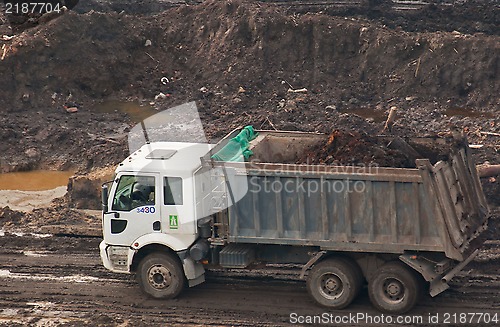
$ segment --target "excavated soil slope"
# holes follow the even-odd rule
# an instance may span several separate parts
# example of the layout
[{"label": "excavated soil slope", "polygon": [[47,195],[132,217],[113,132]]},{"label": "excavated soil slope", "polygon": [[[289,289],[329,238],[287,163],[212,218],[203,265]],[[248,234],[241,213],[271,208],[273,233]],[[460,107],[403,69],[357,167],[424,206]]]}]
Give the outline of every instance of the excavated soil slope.
[{"label": "excavated soil slope", "polygon": [[[237,125],[250,124],[289,129],[331,131],[334,126],[378,132],[381,125],[343,113],[366,108],[366,115],[383,116],[389,105],[395,105],[402,109],[400,117],[406,129],[403,133],[447,129],[452,122],[443,115],[443,110],[461,107],[481,113],[494,112],[499,103],[500,85],[498,81],[500,44],[498,36],[481,34],[469,35],[442,32],[414,33],[391,29],[365,19],[337,17],[320,14],[292,15],[280,7],[259,3],[209,1],[198,6],[181,6],[153,16],[130,16],[125,14],[91,12],[84,14],[70,12],[6,41],[1,41],[5,54],[0,64],[0,106],[2,113],[2,167],[4,171],[34,168],[56,160],[61,168],[70,165],[85,167],[115,163],[123,154],[124,142],[105,142],[106,136],[123,137],[127,129],[125,115],[100,114],[92,111],[96,102],[111,98],[134,98],[149,102],[160,92],[170,95],[166,98],[153,104],[158,111],[188,101],[196,100],[209,137],[218,138]],[[472,123],[464,121],[464,126],[483,126],[493,132],[498,131],[497,116],[485,115]],[[62,108],[67,103],[80,105],[79,113],[68,115]],[[308,93],[291,93],[286,90],[306,88]],[[170,83],[163,85],[159,80],[168,76]],[[96,149],[96,143],[104,144],[105,150]],[[102,151],[111,151],[110,157],[102,156]],[[152,46],[145,46],[148,39]]]}]

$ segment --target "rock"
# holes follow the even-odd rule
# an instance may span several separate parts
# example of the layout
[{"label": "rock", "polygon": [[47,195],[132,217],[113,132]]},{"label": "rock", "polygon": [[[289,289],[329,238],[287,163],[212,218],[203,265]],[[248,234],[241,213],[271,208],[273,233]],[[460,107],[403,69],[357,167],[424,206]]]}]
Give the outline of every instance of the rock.
[{"label": "rock", "polygon": [[5,206],[7,207],[0,208],[0,224],[3,225],[7,223],[11,223],[20,221],[23,217],[24,218],[25,214],[21,212],[12,210],[9,206]]},{"label": "rock", "polygon": [[246,91],[241,85],[238,90],[238,93],[245,93]]},{"label": "rock", "polygon": [[30,148],[25,151],[25,155],[29,158],[36,158],[40,156],[40,155],[39,151],[35,148]]},{"label": "rock", "polygon": [[167,96],[167,95],[161,92],[155,96],[155,100],[165,99]]},{"label": "rock", "polygon": [[151,46],[152,45],[152,41],[148,39],[145,41],[145,42],[144,46],[147,47]]},{"label": "rock", "polygon": [[114,167],[108,167],[96,170],[86,175],[79,175],[73,176],[69,179],[67,191],[67,196],[71,207],[82,209],[94,209],[98,210],[101,209],[101,200],[100,196],[101,192],[101,186],[103,182],[111,180],[114,172]]},{"label": "rock", "polygon": [[74,113],[78,112],[78,108],[76,107],[65,107],[66,112],[69,113]]},{"label": "rock", "polygon": [[292,100],[287,100],[284,107],[284,111],[289,113],[294,111],[298,108],[297,107],[296,101]]},{"label": "rock", "polygon": [[203,93],[207,93],[208,91],[209,90],[205,87],[202,87],[198,90]]},{"label": "rock", "polygon": [[360,101],[356,98],[352,97],[354,98],[352,98],[348,101],[349,105],[351,105],[355,106],[360,104]]},{"label": "rock", "polygon": [[337,109],[336,105],[329,105],[325,107],[325,109],[330,110],[336,110]]}]

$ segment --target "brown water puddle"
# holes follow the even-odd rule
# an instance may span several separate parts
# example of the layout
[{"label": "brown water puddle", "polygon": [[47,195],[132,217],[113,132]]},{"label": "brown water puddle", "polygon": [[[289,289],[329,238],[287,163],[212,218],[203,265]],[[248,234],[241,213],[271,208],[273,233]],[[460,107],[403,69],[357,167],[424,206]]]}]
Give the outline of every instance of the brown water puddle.
[{"label": "brown water puddle", "polygon": [[380,110],[375,110],[367,108],[358,108],[356,109],[339,109],[338,111],[342,113],[354,114],[362,117],[366,119],[371,119],[376,123],[382,122],[386,120],[387,119],[387,115],[384,111]]},{"label": "brown water puddle", "polygon": [[10,190],[33,191],[37,191],[50,190],[60,186],[66,186],[70,177],[75,173],[71,171],[58,171],[36,170],[37,171],[20,172],[16,172],[0,174],[0,190]]},{"label": "brown water puddle", "polygon": [[128,114],[132,121],[136,122],[140,122],[149,117],[159,112],[151,107],[147,105],[142,105],[136,101],[108,100],[107,100],[99,104],[94,107],[94,111],[101,113],[124,113]]},{"label": "brown water puddle", "polygon": [[478,118],[482,117],[487,118],[495,118],[495,114],[490,112],[487,112],[475,111],[471,109],[463,108],[449,108],[444,111],[444,115],[451,116],[459,116],[473,118]]}]

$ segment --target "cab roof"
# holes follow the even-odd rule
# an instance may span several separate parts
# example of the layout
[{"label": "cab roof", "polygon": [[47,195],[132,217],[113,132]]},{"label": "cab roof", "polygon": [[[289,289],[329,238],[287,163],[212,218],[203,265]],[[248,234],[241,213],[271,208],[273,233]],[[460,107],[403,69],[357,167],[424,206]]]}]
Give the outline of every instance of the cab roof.
[{"label": "cab roof", "polygon": [[123,172],[141,172],[162,173],[175,176],[181,176],[185,177],[191,175],[201,166],[200,157],[204,156],[214,145],[210,144],[196,143],[172,142],[155,142],[144,145],[120,163],[116,170],[116,173]]}]

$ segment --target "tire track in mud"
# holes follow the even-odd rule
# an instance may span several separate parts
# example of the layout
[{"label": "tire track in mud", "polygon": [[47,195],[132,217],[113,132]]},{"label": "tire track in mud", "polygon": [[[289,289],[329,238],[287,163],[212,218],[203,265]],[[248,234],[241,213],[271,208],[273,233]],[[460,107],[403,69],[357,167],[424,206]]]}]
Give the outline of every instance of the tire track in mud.
[{"label": "tire track in mud", "polygon": [[[23,242],[5,242],[0,250],[0,326],[10,326],[14,323],[32,325],[98,326],[145,326],[160,325],[179,326],[183,325],[226,326],[280,326],[289,325],[289,315],[293,312],[305,315],[317,315],[327,312],[337,315],[362,312],[374,315],[378,314],[369,304],[366,288],[348,309],[339,311],[328,310],[317,306],[308,296],[303,281],[298,280],[299,270],[294,265],[281,270],[274,266],[269,269],[244,272],[236,270],[225,271],[221,270],[207,272],[207,282],[184,292],[177,300],[153,300],[142,294],[132,276],[110,273],[101,266],[97,248],[91,245],[99,243],[97,239],[51,237],[44,240],[44,248],[26,250],[21,247],[23,243],[27,249],[40,242],[32,237],[23,237]],[[500,265],[497,255],[500,251],[500,244],[489,244],[485,247],[486,261],[473,263],[471,268],[466,270],[453,280],[451,288],[436,298],[426,297],[410,314],[427,316],[431,312],[498,312],[500,308],[500,281],[498,277]],[[56,245],[63,244],[67,248],[61,248]]]}]

